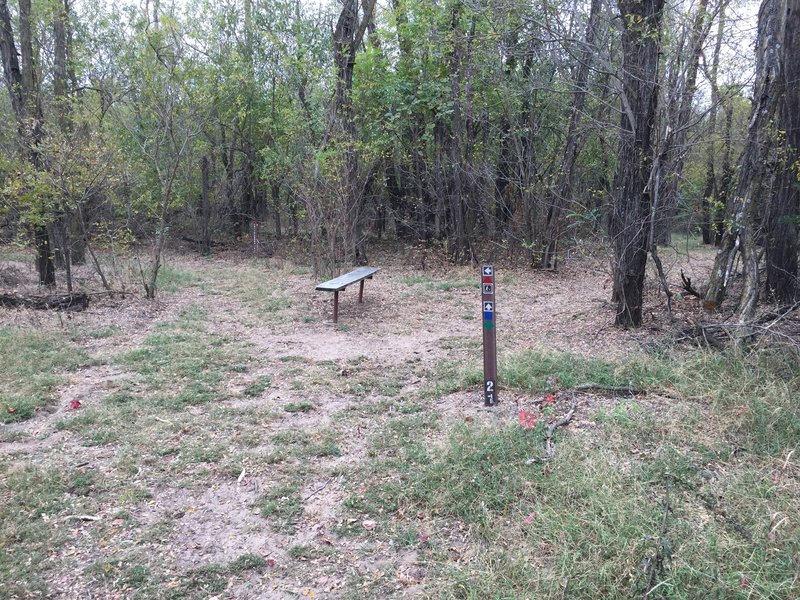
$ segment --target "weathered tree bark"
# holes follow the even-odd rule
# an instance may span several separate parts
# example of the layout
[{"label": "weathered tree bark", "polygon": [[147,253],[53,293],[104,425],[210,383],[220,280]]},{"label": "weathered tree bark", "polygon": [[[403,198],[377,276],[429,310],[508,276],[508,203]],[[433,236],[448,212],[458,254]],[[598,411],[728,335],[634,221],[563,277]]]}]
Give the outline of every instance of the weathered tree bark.
[{"label": "weathered tree bark", "polygon": [[13,31],[7,0],[0,0],[0,54],[2,58],[6,88],[9,94],[12,106],[17,122],[18,129],[22,135],[21,129],[24,125],[25,119],[25,103],[23,99],[22,76]]},{"label": "weathered tree bark", "polygon": [[540,267],[546,269],[556,269],[558,261],[558,247],[563,227],[564,215],[567,203],[571,201],[574,179],[575,164],[582,145],[583,136],[579,130],[586,97],[589,71],[593,55],[596,51],[594,43],[596,37],[601,5],[601,0],[592,0],[584,41],[584,46],[575,76],[571,112],[564,151],[555,189],[551,189],[548,195],[548,208],[547,218],[541,242],[542,253]]},{"label": "weathered tree bark", "polygon": [[615,183],[615,200],[611,223],[615,252],[613,271],[614,282],[612,299],[617,305],[616,325],[626,327],[640,326],[642,320],[643,289],[647,258],[647,243],[651,213],[651,191],[648,187],[654,151],[653,137],[658,95],[658,51],[664,0],[617,0],[623,25],[622,43],[623,55],[621,103],[622,108],[619,162]]},{"label": "weathered tree bark", "polygon": [[732,143],[733,127],[733,106],[730,102],[726,107],[725,114],[725,127],[723,135],[723,146],[722,173],[716,184],[716,206],[713,207],[712,216],[713,243],[717,246],[721,246],[723,235],[725,230],[724,219],[730,197],[733,191],[734,177],[734,168],[732,158],[733,147]]},{"label": "weathered tree bark", "polygon": [[776,302],[789,303],[796,301],[800,292],[798,281],[798,218],[800,214],[800,0],[787,0],[785,35],[783,48],[784,60],[782,76],[784,94],[779,109],[777,126],[784,131],[783,156],[784,166],[778,177],[778,190],[770,204],[766,223],[765,250],[767,278],[766,282],[767,292]]},{"label": "weathered tree bark", "polygon": [[737,185],[734,194],[726,208],[725,227],[720,249],[717,254],[709,283],[705,301],[708,306],[719,306],[725,298],[732,274],[735,252],[742,252],[745,284],[737,313],[741,320],[747,320],[755,309],[758,296],[757,254],[754,245],[752,228],[755,199],[761,190],[765,170],[764,164],[772,145],[768,129],[782,95],[782,52],[785,26],[786,0],[764,0],[759,11],[757,47],[757,64],[752,108],[746,143],[741,159]]},{"label": "weathered tree bark", "polygon": [[38,225],[33,227],[34,243],[37,250],[36,261],[37,270],[40,284],[50,287],[54,286],[56,282],[55,275],[55,265],[53,260],[47,228],[43,226]]}]

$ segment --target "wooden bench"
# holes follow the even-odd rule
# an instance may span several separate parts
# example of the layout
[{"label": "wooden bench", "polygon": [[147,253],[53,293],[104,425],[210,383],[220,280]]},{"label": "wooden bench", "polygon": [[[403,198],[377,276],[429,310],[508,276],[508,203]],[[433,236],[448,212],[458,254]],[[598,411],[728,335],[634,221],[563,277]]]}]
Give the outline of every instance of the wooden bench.
[{"label": "wooden bench", "polygon": [[374,274],[380,271],[380,269],[371,267],[360,267],[350,272],[325,282],[318,284],[315,289],[319,291],[332,291],[334,294],[333,323],[338,322],[338,297],[340,291],[344,291],[346,287],[355,283],[360,283],[359,296],[359,303],[363,302],[364,281],[367,279],[372,279]]}]

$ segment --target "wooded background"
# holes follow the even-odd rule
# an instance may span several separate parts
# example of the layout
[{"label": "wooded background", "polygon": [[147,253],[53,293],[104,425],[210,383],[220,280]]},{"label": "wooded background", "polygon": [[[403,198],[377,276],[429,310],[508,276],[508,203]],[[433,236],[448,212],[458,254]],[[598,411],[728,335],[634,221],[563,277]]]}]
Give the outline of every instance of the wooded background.
[{"label": "wooded background", "polygon": [[90,260],[108,288],[98,254],[148,242],[152,250],[140,270],[146,296],[155,297],[162,252],[169,238],[185,237],[208,255],[216,242],[249,237],[254,222],[270,240],[302,239],[320,273],[367,261],[370,240],[386,238],[438,247],[457,263],[520,254],[532,268],[555,269],[571,249],[591,238],[612,248],[617,325],[641,324],[642,293],[648,256],[660,270],[657,248],[670,243],[673,231],[695,234],[720,247],[704,301],[712,308],[723,301],[737,272],[744,276],[737,318],[751,319],[760,298],[787,304],[797,300],[800,116],[798,0],[765,0],[759,5],[729,0],[700,0],[668,5],[662,0],[521,1],[449,0],[346,0],[319,5],[287,0],[186,1],[99,5],[62,0],[0,0],[0,42],[5,88],[0,107],[0,237],[32,245],[42,285],[55,285],[58,270],[68,291],[72,291],[71,265]]}]

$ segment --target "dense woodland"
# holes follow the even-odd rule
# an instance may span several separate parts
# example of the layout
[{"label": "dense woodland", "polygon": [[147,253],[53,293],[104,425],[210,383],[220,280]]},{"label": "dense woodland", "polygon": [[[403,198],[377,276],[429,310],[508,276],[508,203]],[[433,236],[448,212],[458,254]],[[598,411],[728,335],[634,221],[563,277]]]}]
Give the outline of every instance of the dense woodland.
[{"label": "dense woodland", "polygon": [[112,287],[97,254],[147,246],[140,273],[145,294],[154,298],[162,253],[169,239],[188,238],[203,253],[212,253],[216,243],[249,237],[255,223],[264,239],[303,241],[320,273],[367,261],[370,241],[383,238],[438,247],[457,263],[508,255],[523,256],[532,269],[555,269],[575,245],[596,239],[612,250],[617,325],[641,324],[643,285],[649,259],[654,261],[665,294],[671,294],[660,267],[657,247],[669,244],[673,231],[688,232],[719,248],[711,281],[694,283],[710,308],[723,302],[735,277],[742,280],[737,319],[751,320],[761,299],[789,305],[797,299],[800,149],[800,0],[764,0],[760,7],[737,0],[709,0],[668,4],[661,0],[486,2],[479,0],[346,0],[320,5],[293,0],[145,1],[130,4],[37,0],[0,0],[0,40],[5,88],[0,103],[0,237],[30,245],[42,285],[73,287],[70,265],[92,262],[106,287]]}]

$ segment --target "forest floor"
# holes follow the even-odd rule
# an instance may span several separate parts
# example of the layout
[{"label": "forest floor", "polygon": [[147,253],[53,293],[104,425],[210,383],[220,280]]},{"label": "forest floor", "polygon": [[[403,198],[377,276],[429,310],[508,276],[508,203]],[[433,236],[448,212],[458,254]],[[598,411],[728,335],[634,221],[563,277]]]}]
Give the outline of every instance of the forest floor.
[{"label": "forest floor", "polygon": [[[800,598],[800,370],[795,355],[767,347],[710,351],[676,341],[676,331],[708,317],[692,298],[677,297],[672,317],[650,277],[644,327],[632,332],[614,328],[607,260],[587,257],[569,259],[556,274],[496,264],[499,405],[483,407],[480,298],[477,271],[395,250],[377,251],[372,264],[384,269],[365,285],[365,302],[358,305],[355,285],[341,296],[339,324],[331,325],[332,295],[315,291],[311,269],[284,258],[246,258],[232,251],[206,260],[187,253],[168,254],[158,301],[146,301],[137,290],[123,297],[94,296],[87,311],[63,313],[0,308],[0,598],[29,598],[443,599],[614,598]],[[707,280],[714,253],[687,242],[685,250],[664,250],[671,285],[678,291],[681,267],[696,282]],[[28,257],[7,247],[0,250],[0,289],[33,289]],[[570,421],[554,431],[552,457],[545,452],[548,428],[575,408]],[[81,286],[99,289],[88,268],[75,273]],[[537,416],[533,429],[519,424],[520,410]]]}]

